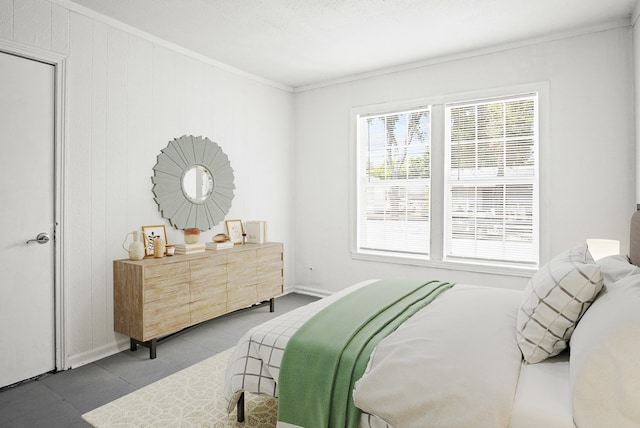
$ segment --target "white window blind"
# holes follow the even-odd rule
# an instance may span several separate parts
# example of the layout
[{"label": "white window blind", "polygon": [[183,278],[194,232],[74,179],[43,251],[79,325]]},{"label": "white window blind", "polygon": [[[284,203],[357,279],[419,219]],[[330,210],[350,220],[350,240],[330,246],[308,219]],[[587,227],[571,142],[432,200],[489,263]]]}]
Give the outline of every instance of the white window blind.
[{"label": "white window blind", "polygon": [[446,184],[445,219],[445,258],[450,259],[463,259],[531,264],[538,264],[538,161],[538,103],[537,94],[527,94],[506,98],[445,105]]},{"label": "white window blind", "polygon": [[357,116],[358,172],[357,246],[359,251],[415,256],[425,256],[429,254],[430,242],[430,170],[431,116],[429,107],[408,111],[371,115],[361,115]]}]

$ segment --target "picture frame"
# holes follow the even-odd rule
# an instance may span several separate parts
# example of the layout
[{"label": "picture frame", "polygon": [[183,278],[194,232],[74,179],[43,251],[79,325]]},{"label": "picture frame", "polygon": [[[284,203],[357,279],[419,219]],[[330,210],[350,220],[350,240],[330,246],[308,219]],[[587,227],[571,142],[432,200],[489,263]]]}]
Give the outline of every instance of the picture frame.
[{"label": "picture frame", "polygon": [[246,235],[246,243],[251,243],[262,244],[266,242],[266,221],[246,221],[244,226]]},{"label": "picture frame", "polygon": [[166,229],[165,225],[143,225],[142,230],[144,238],[145,252],[145,256],[152,256],[154,253],[154,244],[153,240],[158,236],[162,236],[166,245],[167,241]]},{"label": "picture frame", "polygon": [[243,244],[243,239],[244,231],[243,224],[241,220],[226,220],[225,222],[226,224],[227,234],[230,238],[230,241],[236,244]]}]

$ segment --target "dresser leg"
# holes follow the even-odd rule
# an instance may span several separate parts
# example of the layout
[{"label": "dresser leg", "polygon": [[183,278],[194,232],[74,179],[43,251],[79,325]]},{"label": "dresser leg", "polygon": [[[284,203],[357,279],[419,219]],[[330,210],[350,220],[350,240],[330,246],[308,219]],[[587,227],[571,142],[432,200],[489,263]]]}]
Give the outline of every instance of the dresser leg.
[{"label": "dresser leg", "polygon": [[139,344],[140,345],[149,348],[149,359],[156,359],[157,350],[156,352],[158,340],[157,338],[144,342],[139,341],[133,338],[130,338],[130,351],[136,351]]},{"label": "dresser leg", "polygon": [[270,312],[275,312],[275,298],[271,298],[270,301]]},{"label": "dresser leg", "polygon": [[149,341],[149,353],[150,359],[155,359],[156,357],[157,339],[153,339]]}]

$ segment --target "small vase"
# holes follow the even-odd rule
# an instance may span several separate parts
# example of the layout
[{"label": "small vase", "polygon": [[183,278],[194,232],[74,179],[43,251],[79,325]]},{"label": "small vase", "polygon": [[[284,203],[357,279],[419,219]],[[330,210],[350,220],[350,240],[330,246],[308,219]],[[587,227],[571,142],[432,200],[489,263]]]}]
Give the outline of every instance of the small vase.
[{"label": "small vase", "polygon": [[164,240],[161,236],[157,236],[154,240],[154,257],[156,258],[160,258],[165,256],[166,248],[166,244]]},{"label": "small vase", "polygon": [[[130,260],[142,260],[145,255],[145,249],[141,239],[141,231],[135,230],[126,235],[123,243],[123,247],[128,253]],[[129,235],[133,235],[133,241],[129,244],[128,248],[125,247],[125,243]]]},{"label": "small vase", "polygon": [[169,256],[173,256],[175,253],[175,245],[173,244],[166,244],[166,255]]},{"label": "small vase", "polygon": [[201,232],[199,228],[186,228],[188,229],[184,229],[184,240],[186,244],[194,244],[199,242],[200,238],[200,232]]}]

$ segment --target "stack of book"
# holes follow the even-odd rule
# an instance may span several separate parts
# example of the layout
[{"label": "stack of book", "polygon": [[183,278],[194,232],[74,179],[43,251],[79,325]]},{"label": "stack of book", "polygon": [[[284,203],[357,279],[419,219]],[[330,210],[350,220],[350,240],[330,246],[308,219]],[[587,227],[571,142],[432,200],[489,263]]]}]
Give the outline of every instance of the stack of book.
[{"label": "stack of book", "polygon": [[175,244],[175,254],[180,255],[185,255],[198,253],[206,251],[206,243],[199,243],[189,244],[183,243],[185,244]]},{"label": "stack of book", "polygon": [[210,242],[206,244],[206,248],[209,249],[214,250],[218,250],[232,248],[234,247],[234,243],[230,241],[226,241],[224,242]]}]

